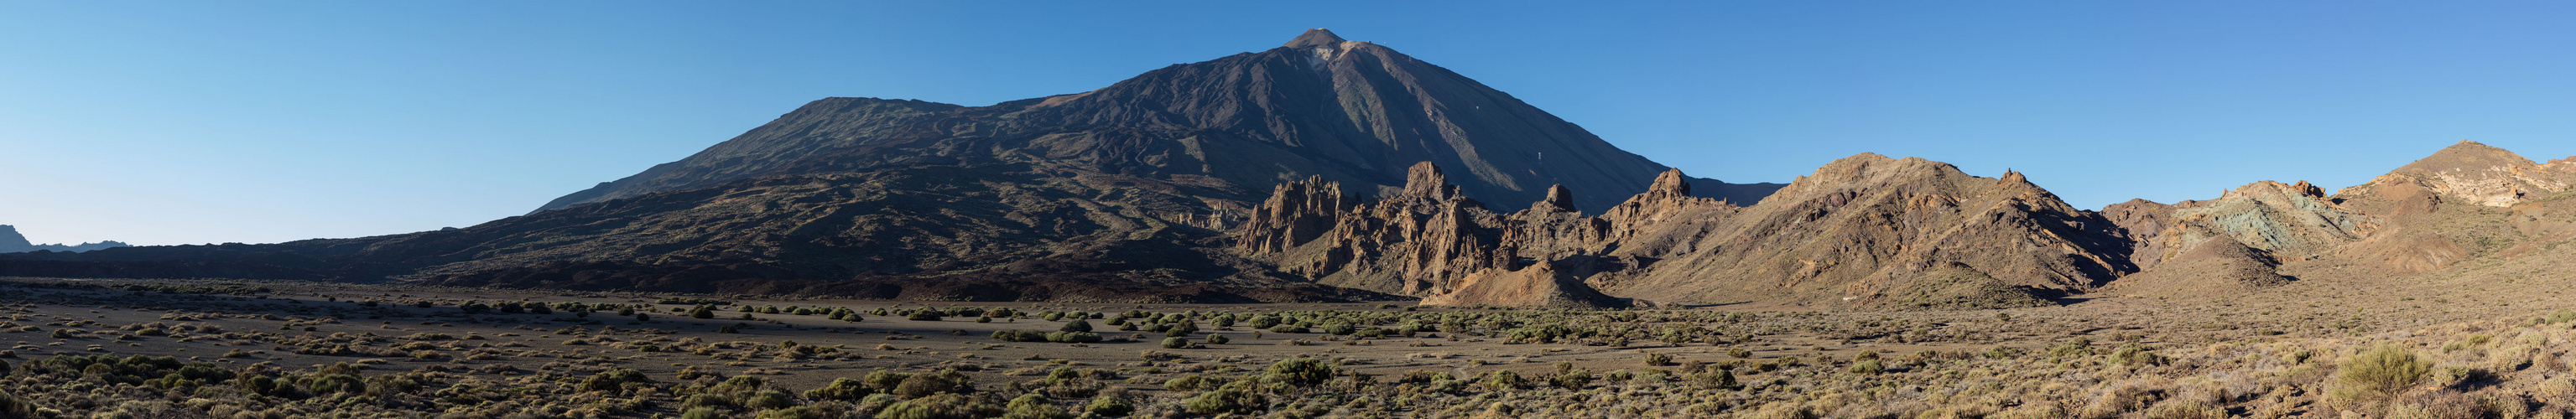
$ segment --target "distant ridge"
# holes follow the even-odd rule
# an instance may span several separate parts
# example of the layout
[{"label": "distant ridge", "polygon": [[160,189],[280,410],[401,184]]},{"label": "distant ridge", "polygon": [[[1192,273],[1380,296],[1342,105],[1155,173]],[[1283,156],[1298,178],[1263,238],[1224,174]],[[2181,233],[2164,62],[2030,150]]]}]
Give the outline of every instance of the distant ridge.
[{"label": "distant ridge", "polygon": [[128,247],[128,244],[116,241],[105,241],[93,243],[84,243],[76,245],[52,244],[36,244],[32,243],[11,225],[0,225],[0,253],[30,252],[36,251],[80,252],[118,247]]}]

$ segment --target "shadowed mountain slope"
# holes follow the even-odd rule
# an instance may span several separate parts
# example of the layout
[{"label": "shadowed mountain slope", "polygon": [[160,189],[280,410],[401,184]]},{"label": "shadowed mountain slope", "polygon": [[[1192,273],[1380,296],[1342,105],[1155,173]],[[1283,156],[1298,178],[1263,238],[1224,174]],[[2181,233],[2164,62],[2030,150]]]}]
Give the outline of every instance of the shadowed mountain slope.
[{"label": "shadowed mountain slope", "polygon": [[[1095,91],[972,107],[916,101],[836,97],[816,101],[763,126],[687,158],[554,200],[539,211],[664,191],[695,189],[753,177],[864,171],[890,167],[1010,164],[1144,177],[1207,176],[1255,189],[1315,175],[1353,187],[1355,193],[1374,195],[1402,187],[1407,166],[1427,160],[1459,172],[1457,184],[1465,195],[1502,203],[1538,200],[1548,185],[1561,184],[1599,193],[1576,205],[1597,210],[1615,202],[1667,167],[1608,144],[1580,127],[1459,74],[1372,43],[1348,41],[1316,28],[1275,49],[1158,69]],[[1695,178],[1706,194],[1751,204],[1779,186],[1772,184],[1737,185]]]}]

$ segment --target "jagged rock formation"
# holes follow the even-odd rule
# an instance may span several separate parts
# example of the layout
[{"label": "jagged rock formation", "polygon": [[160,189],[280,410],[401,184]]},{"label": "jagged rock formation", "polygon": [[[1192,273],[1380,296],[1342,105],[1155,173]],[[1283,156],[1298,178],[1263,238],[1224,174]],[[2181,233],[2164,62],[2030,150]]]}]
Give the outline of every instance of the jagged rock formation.
[{"label": "jagged rock formation", "polygon": [[[2335,197],[2306,182],[2257,182],[2226,191],[2215,199],[2163,204],[2136,199],[2093,212],[2074,209],[2013,171],[1998,178],[1969,177],[1946,163],[1863,154],[1831,163],[1749,207],[1693,196],[1688,178],[1673,170],[1599,216],[1587,216],[1570,204],[1578,191],[1557,187],[1527,209],[1509,214],[1470,210],[1441,186],[1437,169],[1419,165],[1404,194],[1360,203],[1320,179],[1281,187],[1240,235],[1246,256],[1278,263],[1283,271],[1345,286],[1426,297],[1426,304],[1594,306],[1563,301],[1647,296],[1688,304],[1755,302],[1829,308],[1989,308],[2049,304],[2054,296],[2111,290],[2139,296],[2206,296],[2213,292],[2254,291],[2300,280],[2297,266],[2355,264],[2402,275],[2434,271],[2479,255],[2545,251],[2548,244],[2519,237],[2576,237],[2576,222],[2554,230],[2551,213],[2576,212],[2565,195],[2546,195],[2560,169],[2467,142]],[[2516,215],[2458,208],[2506,203]]]},{"label": "jagged rock formation", "polygon": [[[1346,286],[1428,297],[1425,302],[1500,305],[1580,299],[1591,290],[1562,286],[1575,277],[1612,295],[1650,295],[1686,302],[1785,300],[1832,306],[1951,307],[2028,305],[2045,294],[2091,290],[2135,269],[2127,261],[2128,245],[2103,237],[2114,227],[2096,214],[2074,209],[2012,172],[1999,179],[1969,177],[1950,165],[1913,158],[1899,160],[1867,153],[1835,162],[1750,208],[1693,196],[1685,177],[1673,170],[1599,217],[1585,217],[1562,206],[1574,192],[1552,193],[1525,210],[1506,216],[1461,205],[1425,181],[1409,185],[1405,194],[1326,213],[1305,213],[1287,204],[1327,201],[1330,197],[1290,195],[1334,190],[1326,185],[1282,186],[1257,214],[1312,214],[1307,217],[1273,217],[1247,224],[1240,235],[1247,256],[1279,263],[1283,271]],[[1292,233],[1329,218],[1335,227],[1299,244]],[[1545,290],[1543,298],[1486,291],[1490,288]],[[1437,169],[1418,166],[1416,179],[1436,179]],[[1501,278],[1507,286],[1479,286]]]},{"label": "jagged rock formation", "polygon": [[1425,161],[1410,168],[1404,192],[1364,203],[1339,195],[1339,185],[1316,178],[1280,186],[1237,234],[1238,250],[1249,257],[1275,263],[1283,272],[1315,278],[1326,284],[1425,297],[1424,304],[1587,308],[1628,306],[1628,302],[1599,293],[1583,283],[1578,275],[1595,271],[1588,266],[1559,267],[1556,258],[1527,259],[1522,249],[1534,240],[1599,238],[1599,234],[1562,235],[1557,229],[1565,225],[1595,225],[1573,209],[1571,190],[1556,185],[1528,210],[1506,216],[1483,208],[1480,203],[1460,195],[1437,166]]},{"label": "jagged rock formation", "polygon": [[[551,201],[541,211],[665,191],[697,189],[755,177],[844,172],[922,165],[1019,165],[1168,179],[1204,177],[1256,189],[1317,175],[1364,195],[1390,194],[1405,184],[1405,167],[1427,160],[1459,171],[1458,187],[1465,195],[1504,203],[1539,200],[1548,184],[1567,185],[1604,195],[1575,203],[1583,208],[1605,208],[1666,167],[1608,144],[1585,130],[1473,80],[1377,44],[1344,40],[1327,30],[1314,29],[1275,49],[1158,69],[1092,92],[1021,100],[980,107],[869,98],[831,98],[813,102],[770,123],[684,159]],[[1695,178],[1702,188],[1739,203],[1756,202],[1778,184],[1737,185]],[[1230,209],[1214,203],[1208,213]]]},{"label": "jagged rock formation", "polygon": [[110,248],[130,246],[126,243],[115,241],[104,241],[92,243],[83,243],[75,245],[57,244],[36,244],[31,242],[11,225],[0,225],[0,253],[47,251],[60,252],[82,252]]},{"label": "jagged rock formation", "polygon": [[[1257,216],[1245,224],[1238,234],[1239,250],[1251,257],[1274,261],[1283,272],[1314,278],[1324,284],[1414,295],[1440,294],[1456,289],[1460,278],[1485,270],[1516,268],[1512,252],[1502,247],[1502,231],[1509,228],[1501,215],[1485,209],[1480,202],[1461,196],[1436,165],[1426,162],[1411,166],[1403,192],[1374,201],[1344,205],[1311,205],[1320,202],[1353,202],[1351,198],[1339,196],[1339,184],[1316,178],[1279,186],[1270,199],[1253,210]],[[1311,226],[1331,226],[1319,231]]]}]

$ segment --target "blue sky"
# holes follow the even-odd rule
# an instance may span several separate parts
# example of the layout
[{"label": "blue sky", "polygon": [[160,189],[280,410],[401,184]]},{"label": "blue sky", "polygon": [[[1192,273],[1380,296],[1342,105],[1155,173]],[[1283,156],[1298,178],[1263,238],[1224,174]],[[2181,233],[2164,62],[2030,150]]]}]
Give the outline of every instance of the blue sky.
[{"label": "blue sky", "polygon": [[2139,197],[2163,202],[2207,198],[2256,180],[2308,180],[2333,188],[2354,185],[2461,139],[2480,141],[2544,160],[2576,153],[2576,27],[2564,24],[2575,2],[2018,2],[1778,1],[1641,3],[1610,6],[1553,2],[498,2],[67,2],[0,0],[0,219],[40,242],[122,240],[140,244],[256,242],[388,234],[466,225],[521,214],[557,196],[686,156],[822,96],[906,98],[973,105],[1094,89],[1154,68],[1270,48],[1313,26],[1389,46],[1494,86],[1595,132],[1616,145],[1699,176],[1741,182],[1790,180],[1834,159],[1862,152],[1934,158],[1987,177],[2011,167],[2085,209]]}]

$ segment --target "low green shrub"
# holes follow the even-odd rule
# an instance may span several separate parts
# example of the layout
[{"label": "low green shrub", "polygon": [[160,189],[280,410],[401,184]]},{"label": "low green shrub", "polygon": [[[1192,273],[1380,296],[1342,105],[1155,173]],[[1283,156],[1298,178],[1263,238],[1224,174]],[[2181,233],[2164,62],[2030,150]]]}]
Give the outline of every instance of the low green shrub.
[{"label": "low green shrub", "polygon": [[2335,377],[2335,387],[2328,393],[2332,396],[2348,401],[2387,395],[2408,388],[2421,381],[2432,370],[2432,362],[2420,359],[2413,351],[2397,346],[2383,345],[2356,355],[2344,362]]}]

